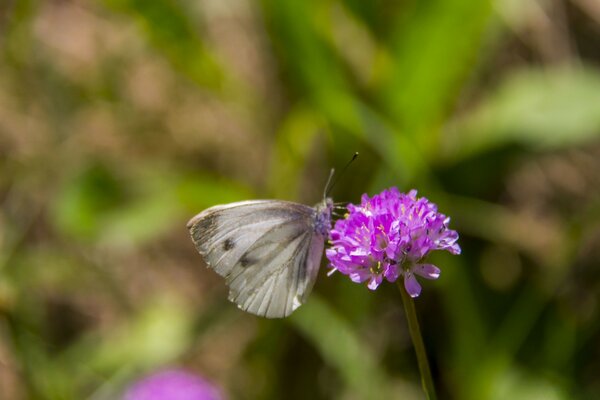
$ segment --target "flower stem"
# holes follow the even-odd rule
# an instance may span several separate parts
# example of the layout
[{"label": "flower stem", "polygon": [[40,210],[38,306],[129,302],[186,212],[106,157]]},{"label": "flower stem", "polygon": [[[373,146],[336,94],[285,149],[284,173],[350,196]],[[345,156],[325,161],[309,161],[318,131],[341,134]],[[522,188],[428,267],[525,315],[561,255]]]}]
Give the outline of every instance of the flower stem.
[{"label": "flower stem", "polygon": [[397,283],[401,294],[406,316],[407,317],[409,330],[416,354],[419,369],[421,377],[421,381],[422,387],[428,400],[436,400],[435,388],[433,382],[425,348],[421,334],[413,299],[409,296],[404,287],[402,278],[397,281]]}]

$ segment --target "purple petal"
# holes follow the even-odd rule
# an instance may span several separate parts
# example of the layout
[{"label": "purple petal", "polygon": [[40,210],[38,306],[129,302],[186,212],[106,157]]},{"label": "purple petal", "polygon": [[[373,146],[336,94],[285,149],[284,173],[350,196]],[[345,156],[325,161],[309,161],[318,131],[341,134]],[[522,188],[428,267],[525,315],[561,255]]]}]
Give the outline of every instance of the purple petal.
[{"label": "purple petal", "polygon": [[359,269],[349,274],[350,279],[354,282],[359,283],[365,282],[365,281],[369,279],[372,275],[368,269]]},{"label": "purple petal", "polygon": [[421,286],[420,285],[413,274],[409,272],[405,272],[405,277],[404,282],[405,288],[408,294],[413,298],[417,297],[419,296],[421,291]]},{"label": "purple petal", "polygon": [[375,291],[382,281],[382,279],[381,275],[376,275],[372,277],[367,286],[368,286],[368,288]]},{"label": "purple petal", "polygon": [[367,194],[363,194],[361,197],[361,204],[364,205],[368,203],[369,203],[370,200]]},{"label": "purple petal", "polygon": [[357,249],[353,249],[349,254],[351,256],[365,256],[369,255],[369,253],[368,249],[360,248],[355,248]]},{"label": "purple petal", "polygon": [[395,265],[388,265],[385,269],[384,275],[386,279],[390,282],[395,282],[398,278],[400,274],[399,271],[398,267]]},{"label": "purple petal", "polygon": [[356,272],[352,272],[354,273],[350,273],[349,276],[352,281],[356,283],[360,283],[363,281],[360,274]]},{"label": "purple petal", "polygon": [[394,239],[390,241],[390,242],[386,248],[386,256],[390,259],[396,259],[398,251],[398,240],[394,238]]},{"label": "purple petal", "polygon": [[218,389],[206,381],[201,377],[183,370],[166,370],[148,376],[134,383],[127,391],[124,396],[124,400],[220,400],[223,398]]},{"label": "purple petal", "polygon": [[448,248],[449,252],[452,254],[457,255],[461,254],[461,249],[459,245],[457,244],[453,244],[452,246]]},{"label": "purple petal", "polygon": [[[373,291],[384,279],[393,282],[403,273],[398,265],[412,262],[412,270],[404,274],[405,287],[413,298],[419,295],[421,288],[414,275],[419,275],[427,279],[436,279],[440,274],[440,269],[430,264],[419,264],[431,251],[444,250],[454,254],[459,254],[458,233],[448,228],[450,218],[439,212],[437,206],[424,197],[418,198],[416,190],[401,194],[397,188],[393,187],[371,197],[366,194],[362,196],[360,205],[347,204],[348,214],[342,219],[338,219],[330,233],[331,247],[326,253],[332,269],[350,277],[355,282],[368,282],[367,286]],[[374,265],[378,265],[375,275],[372,269]]]},{"label": "purple petal", "polygon": [[435,279],[439,278],[441,272],[439,268],[432,264],[417,264],[412,268],[412,272],[424,278],[429,279]]},{"label": "purple petal", "polygon": [[338,253],[337,250],[331,248],[327,248],[325,254],[326,252],[326,257],[331,260],[331,259],[336,257]]}]

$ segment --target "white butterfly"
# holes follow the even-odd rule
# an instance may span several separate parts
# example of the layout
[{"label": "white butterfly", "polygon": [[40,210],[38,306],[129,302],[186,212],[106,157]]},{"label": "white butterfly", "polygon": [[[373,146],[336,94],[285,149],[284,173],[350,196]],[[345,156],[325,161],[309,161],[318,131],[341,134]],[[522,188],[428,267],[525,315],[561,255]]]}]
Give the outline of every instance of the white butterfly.
[{"label": "white butterfly", "polygon": [[224,277],[229,288],[229,300],[237,304],[239,308],[253,314],[270,318],[286,317],[305,302],[315,282],[320,265],[326,237],[330,229],[333,200],[324,196],[324,200],[314,207],[286,201],[272,200],[245,201],[212,207],[195,216],[188,223],[193,242],[209,267]]}]

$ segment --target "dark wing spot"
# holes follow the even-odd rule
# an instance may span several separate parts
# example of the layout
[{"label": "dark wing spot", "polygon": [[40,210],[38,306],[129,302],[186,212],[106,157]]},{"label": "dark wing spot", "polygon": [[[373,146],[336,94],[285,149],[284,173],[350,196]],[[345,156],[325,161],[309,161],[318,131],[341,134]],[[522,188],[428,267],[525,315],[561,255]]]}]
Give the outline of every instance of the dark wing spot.
[{"label": "dark wing spot", "polygon": [[208,237],[214,234],[217,226],[217,218],[214,214],[209,214],[198,220],[189,226],[194,241],[200,241],[204,238]]},{"label": "dark wing spot", "polygon": [[254,260],[246,255],[248,254],[245,254],[241,257],[240,262],[241,267],[245,268],[255,263],[255,260]]},{"label": "dark wing spot", "polygon": [[227,238],[223,244],[223,249],[224,251],[228,251],[234,248],[235,247],[235,243],[234,242],[231,238]]}]

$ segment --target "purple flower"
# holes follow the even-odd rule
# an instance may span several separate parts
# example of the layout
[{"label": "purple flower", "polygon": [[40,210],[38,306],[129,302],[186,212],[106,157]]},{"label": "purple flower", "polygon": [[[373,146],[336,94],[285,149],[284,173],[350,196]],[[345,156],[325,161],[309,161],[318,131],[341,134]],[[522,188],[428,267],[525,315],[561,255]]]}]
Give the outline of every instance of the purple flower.
[{"label": "purple flower", "polygon": [[198,376],[182,370],[166,370],[148,376],[134,383],[127,391],[123,400],[222,400],[223,398],[217,388]]},{"label": "purple flower", "polygon": [[425,198],[416,198],[417,193],[415,189],[406,194],[400,193],[397,188],[393,187],[370,198],[364,193],[360,205],[349,204],[345,218],[336,221],[334,228],[330,231],[331,248],[327,249],[326,254],[332,268],[330,274],[337,271],[349,276],[353,282],[367,282],[370,289],[375,290],[384,279],[393,282],[404,275],[404,285],[410,297],[417,297],[422,289],[415,276],[415,274],[427,279],[437,279],[441,273],[438,267],[423,262],[429,252],[435,250],[446,250],[453,254],[460,254],[461,250],[457,243],[458,237],[457,232],[448,228],[449,218],[437,211],[437,206]]}]

